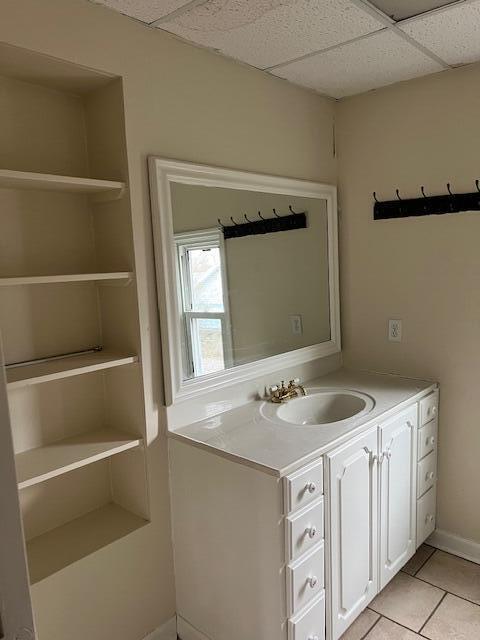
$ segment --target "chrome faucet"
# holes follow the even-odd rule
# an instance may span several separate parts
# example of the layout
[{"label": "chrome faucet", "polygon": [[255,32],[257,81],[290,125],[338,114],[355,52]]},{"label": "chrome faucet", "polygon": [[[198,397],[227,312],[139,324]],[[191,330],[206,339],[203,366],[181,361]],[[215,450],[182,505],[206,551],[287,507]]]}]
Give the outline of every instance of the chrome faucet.
[{"label": "chrome faucet", "polygon": [[296,378],[290,381],[288,385],[285,385],[285,381],[283,381],[278,385],[270,386],[268,400],[274,403],[283,403],[293,398],[295,398],[301,395],[306,397],[307,393],[305,387],[301,384],[299,378]]}]

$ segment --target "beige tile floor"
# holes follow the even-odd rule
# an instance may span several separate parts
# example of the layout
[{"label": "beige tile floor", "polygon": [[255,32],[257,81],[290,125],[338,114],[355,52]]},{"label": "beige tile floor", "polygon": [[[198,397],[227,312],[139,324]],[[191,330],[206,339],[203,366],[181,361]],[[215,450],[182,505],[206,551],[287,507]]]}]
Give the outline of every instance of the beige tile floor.
[{"label": "beige tile floor", "polygon": [[459,558],[426,545],[422,545],[414,556],[388,585],[370,604],[343,636],[341,640],[480,640],[480,565]]}]

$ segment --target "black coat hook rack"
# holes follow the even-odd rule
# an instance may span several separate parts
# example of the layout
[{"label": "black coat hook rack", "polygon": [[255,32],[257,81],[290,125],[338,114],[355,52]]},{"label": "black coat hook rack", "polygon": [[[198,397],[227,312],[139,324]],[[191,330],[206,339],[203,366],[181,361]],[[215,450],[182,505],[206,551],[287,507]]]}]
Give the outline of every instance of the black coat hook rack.
[{"label": "black coat hook rack", "polygon": [[232,225],[224,225],[219,218],[218,221],[219,225],[223,233],[225,239],[243,237],[253,235],[264,234],[303,228],[307,228],[307,221],[306,212],[295,212],[291,206],[289,206],[290,213],[286,215],[281,215],[277,213],[276,208],[272,210],[274,217],[264,217],[259,210],[257,214],[259,219],[253,220],[244,213],[243,222],[236,222],[232,215],[230,218]]},{"label": "black coat hook rack", "polygon": [[449,214],[470,211],[480,211],[480,181],[475,180],[476,191],[469,193],[454,193],[449,182],[446,186],[448,194],[433,196],[426,195],[424,186],[421,187],[421,197],[410,199],[402,199],[397,188],[396,191],[396,199],[387,201],[379,201],[375,192],[373,193],[374,201],[374,220],[382,220],[418,216]]}]

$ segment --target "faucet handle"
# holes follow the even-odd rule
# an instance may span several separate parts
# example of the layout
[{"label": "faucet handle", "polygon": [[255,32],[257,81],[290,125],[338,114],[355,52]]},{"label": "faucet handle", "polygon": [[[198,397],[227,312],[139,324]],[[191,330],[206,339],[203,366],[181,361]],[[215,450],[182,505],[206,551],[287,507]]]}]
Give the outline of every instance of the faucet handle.
[{"label": "faucet handle", "polygon": [[270,393],[274,393],[274,392],[278,391],[279,388],[278,385],[274,385],[269,388]]}]

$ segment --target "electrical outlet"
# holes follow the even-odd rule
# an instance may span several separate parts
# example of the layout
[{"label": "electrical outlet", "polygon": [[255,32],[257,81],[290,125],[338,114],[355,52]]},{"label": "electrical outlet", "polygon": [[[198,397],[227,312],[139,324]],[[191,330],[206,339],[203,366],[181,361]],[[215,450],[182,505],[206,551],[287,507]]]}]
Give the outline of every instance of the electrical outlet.
[{"label": "electrical outlet", "polygon": [[302,335],[303,333],[302,316],[300,315],[291,315],[290,318],[292,334],[295,335]]},{"label": "electrical outlet", "polygon": [[402,320],[398,319],[389,319],[388,324],[388,341],[401,342],[402,338]]}]

